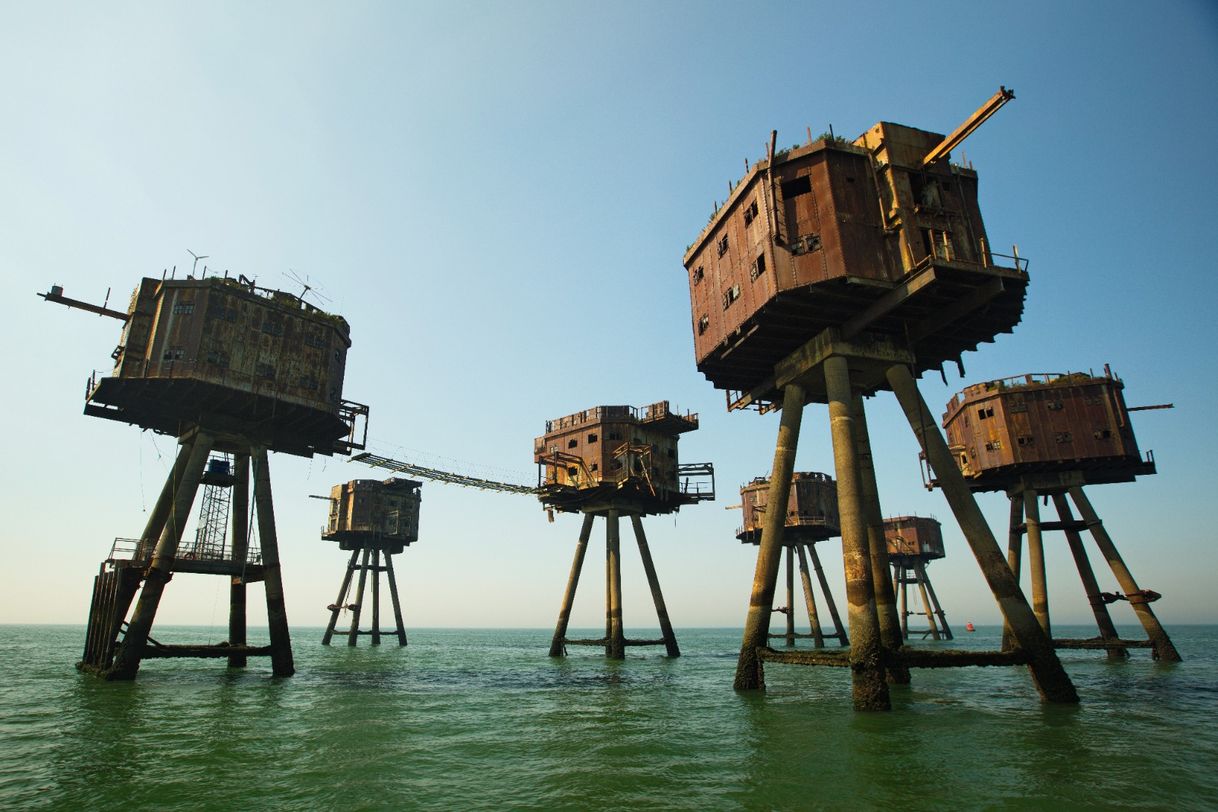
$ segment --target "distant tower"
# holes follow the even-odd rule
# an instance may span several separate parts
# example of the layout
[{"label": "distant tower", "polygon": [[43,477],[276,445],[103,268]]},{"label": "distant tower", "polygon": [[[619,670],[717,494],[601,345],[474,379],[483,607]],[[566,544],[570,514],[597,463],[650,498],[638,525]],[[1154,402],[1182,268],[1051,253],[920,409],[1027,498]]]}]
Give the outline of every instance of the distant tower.
[{"label": "distant tower", "polygon": [[906,640],[910,639],[909,618],[914,612],[909,609],[908,588],[911,584],[918,588],[928,627],[924,630],[914,630],[923,638],[930,636],[936,640],[945,639],[952,640],[953,636],[926,570],[930,561],[943,558],[945,554],[940,523],[931,517],[901,516],[884,519],[884,529],[889,559],[893,569],[893,583],[899,600],[902,636]]},{"label": "distant tower", "polygon": [[[584,519],[549,655],[565,656],[565,645],[604,646],[607,657],[622,660],[626,646],[664,644],[669,656],[679,656],[679,649],[669,620],[641,520],[646,515],[671,513],[686,505],[714,499],[713,467],[710,463],[683,465],[678,462],[677,445],[680,434],[698,429],[697,414],[682,415],[670,409],[666,400],[645,407],[599,406],[547,422],[545,434],[535,440],[534,460],[539,466],[538,498],[551,510],[584,513]],[[607,580],[605,637],[599,639],[567,639],[567,626],[593,524],[597,515],[606,518]],[[626,640],[622,623],[619,517],[629,515],[657,612],[662,638],[658,640]]]},{"label": "distant tower", "polygon": [[[787,605],[773,610],[785,615],[786,633],[769,635],[784,638],[787,646],[793,646],[797,637],[811,638],[816,649],[824,646],[824,637],[835,637],[843,647],[848,645],[847,637],[815,547],[816,543],[840,535],[835,482],[827,474],[813,472],[795,472],[793,476],[785,517],[785,531],[783,535],[786,563],[786,581]],[[742,543],[757,545],[761,542],[763,518],[768,514],[769,478],[759,477],[741,488],[742,525],[735,534]],[[807,635],[795,632],[795,616],[794,559],[798,555],[799,569],[810,630]],[[808,565],[810,558],[833,625],[832,631],[827,632],[822,629]]]},{"label": "distant tower", "polygon": [[[356,426],[369,410],[341,398],[350,328],[342,317],[322,312],[291,294],[259,288],[247,279],[142,279],[125,313],[67,298],[57,286],[43,298],[124,321],[112,375],[88,381],[85,413],[138,426],[178,438],[181,450],[129,559],[112,554],[103,564],[95,583],[84,654],[78,667],[110,679],[134,679],[145,657],[226,657],[230,666],[244,666],[248,656],[269,656],[276,677],[294,673],[276,536],[267,452],[280,451],[307,457],[343,453],[363,446],[356,438]],[[220,645],[161,645],[149,637],[164,588],[176,572],[203,572],[231,578],[229,641]],[[246,643],[246,584],[264,579],[271,645],[253,648]],[[200,483],[208,486],[199,530],[192,545],[180,543]],[[261,547],[261,561],[250,561],[250,480]],[[231,504],[232,542],[226,542],[221,527]],[[140,596],[128,621],[123,622],[138,591]],[[213,450],[226,456],[209,464]]]},{"label": "distant tower", "polygon": [[[1087,640],[1053,639],[1055,647],[1105,649],[1110,659],[1124,659],[1131,647],[1151,647],[1155,659],[1174,662],[1182,659],[1149,605],[1161,597],[1157,592],[1139,587],[1082,488],[1088,485],[1135,481],[1136,476],[1156,473],[1153,456],[1140,454],[1129,417],[1123,394],[1124,383],[1106,367],[1103,376],[1084,374],[1029,374],[969,386],[951,400],[943,417],[953,461],[974,491],[1005,491],[1010,500],[1009,566],[1019,576],[1023,535],[1027,536],[1033,610],[1046,635],[1051,635],[1042,532],[1060,529],[1065,535],[1100,632],[1098,638]],[[1149,638],[1145,641],[1121,640],[1106,607],[1117,599],[1129,602]],[[1122,592],[1102,592],[1080,538],[1083,530],[1090,532]],[[1058,522],[1041,522],[1037,497],[1051,497],[1058,515]],[[1067,494],[1080,512],[1081,520],[1075,519],[1067,500]],[[940,467],[934,466],[934,475],[942,481]]]},{"label": "distant tower", "polygon": [[767,157],[752,164],[687,248],[683,260],[689,286],[694,352],[698,370],[725,393],[729,408],[782,409],[767,504],[787,504],[804,408],[807,403],[827,403],[833,446],[851,640],[848,654],[774,651],[767,641],[785,525],[773,517],[764,523],[735,680],[737,689],[763,689],[765,661],[849,666],[856,710],[889,710],[888,680],[907,681],[909,667],[988,664],[1027,664],[1040,693],[1049,701],[1077,703],[1077,693],[1016,583],[963,477],[944,478],[944,493],[985,578],[1019,642],[1018,651],[977,653],[903,650],[883,536],[882,517],[863,405],[865,396],[892,389],[922,447],[937,468],[951,467],[946,444],[917,388],[916,376],[954,361],[1019,324],[1029,277],[1023,259],[993,252],[979,208],[977,171],[950,158],[953,149],[1015,95],[1003,87],[949,135],[884,121],[850,141],[828,133],[786,150],[777,149],[777,132],[771,132]]},{"label": "distant tower", "polygon": [[[379,645],[382,632],[380,625],[380,572],[387,572],[399,646],[408,645],[391,557],[418,539],[418,530],[421,482],[392,477],[383,481],[357,480],[334,486],[331,493],[329,517],[322,539],[337,541],[341,549],[352,551],[335,604],[330,605],[331,616],[322,640],[323,645],[329,645],[341,611],[348,610],[351,614],[350,626],[346,633],[348,646],[356,646],[359,635],[371,635],[371,645]],[[364,601],[366,578],[372,572],[372,614],[370,631],[359,630]],[[359,576],[354,601],[346,602],[353,576],[358,570]]]}]

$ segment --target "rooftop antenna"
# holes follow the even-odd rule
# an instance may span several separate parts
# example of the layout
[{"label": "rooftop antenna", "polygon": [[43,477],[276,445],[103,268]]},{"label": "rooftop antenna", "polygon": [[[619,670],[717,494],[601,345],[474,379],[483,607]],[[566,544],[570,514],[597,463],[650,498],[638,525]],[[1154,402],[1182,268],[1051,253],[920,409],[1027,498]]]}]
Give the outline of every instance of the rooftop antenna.
[{"label": "rooftop antenna", "polygon": [[311,285],[307,273],[303,278],[289,266],[288,272],[283,275],[302,287],[302,291],[297,298],[303,303],[306,295],[311,291],[314,296],[323,303],[328,303],[332,300],[326,296],[315,286]]},{"label": "rooftop antenna", "polygon": [[[190,249],[186,249],[191,256],[193,257],[194,261],[192,265],[192,270],[191,275],[194,276],[197,264],[200,260],[209,258],[209,255],[197,255],[192,251]],[[206,265],[205,270],[206,272]]]}]

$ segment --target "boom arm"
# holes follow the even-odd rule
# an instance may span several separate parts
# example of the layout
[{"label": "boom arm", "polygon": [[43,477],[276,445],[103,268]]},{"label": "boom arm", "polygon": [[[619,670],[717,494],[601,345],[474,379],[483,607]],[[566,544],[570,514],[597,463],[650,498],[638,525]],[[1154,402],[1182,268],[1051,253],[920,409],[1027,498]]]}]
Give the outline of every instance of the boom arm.
[{"label": "boom arm", "polygon": [[983,123],[1007,102],[1015,98],[1014,91],[1000,85],[1000,89],[952,133],[945,137],[943,141],[924,156],[922,163],[923,168],[943,158],[962,142]]}]

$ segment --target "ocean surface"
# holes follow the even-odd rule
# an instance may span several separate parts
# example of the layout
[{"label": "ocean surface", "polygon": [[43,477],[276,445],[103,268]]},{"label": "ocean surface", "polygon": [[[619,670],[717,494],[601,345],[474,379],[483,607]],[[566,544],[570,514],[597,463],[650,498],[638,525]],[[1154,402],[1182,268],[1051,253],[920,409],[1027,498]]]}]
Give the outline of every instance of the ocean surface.
[{"label": "ocean surface", "polygon": [[[851,711],[849,674],[843,669],[769,665],[767,693],[741,694],[731,689],[740,630],[677,630],[683,656],[668,660],[660,648],[630,649],[624,662],[607,662],[598,649],[573,647],[567,659],[548,658],[549,630],[410,630],[410,646],[320,646],[321,629],[293,628],[296,676],[271,679],[267,658],[254,658],[248,670],[227,670],[221,661],[146,661],[135,683],[105,683],[74,670],[83,642],[83,626],[0,626],[0,809],[313,810],[416,809],[888,809],[1218,809],[1218,625],[1168,628],[1186,662],[1162,666],[1137,649],[1129,662],[1110,664],[1099,652],[1061,652],[1083,701],[1076,707],[1042,705],[1024,668],[916,670],[912,687],[894,688],[892,713],[861,714]],[[159,626],[153,634],[164,642],[217,642],[222,630]],[[1000,628],[979,626],[978,632],[928,646],[997,648]],[[1092,636],[1093,629],[1061,627],[1059,636]],[[655,630],[631,629],[629,637],[656,637]]]}]

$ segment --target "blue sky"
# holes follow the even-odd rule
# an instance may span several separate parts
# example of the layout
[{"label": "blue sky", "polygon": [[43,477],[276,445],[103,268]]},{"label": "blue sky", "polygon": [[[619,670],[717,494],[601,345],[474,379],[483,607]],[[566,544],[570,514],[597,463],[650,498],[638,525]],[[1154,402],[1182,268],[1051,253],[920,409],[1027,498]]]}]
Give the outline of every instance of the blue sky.
[{"label": "blue sky", "polygon": [[[716,463],[720,500],[646,523],[675,626],[742,624],[756,555],[735,541],[737,486],[768,472],[778,417],[733,412],[695,370],[682,253],[745,164],[762,156],[771,128],[789,145],[828,128],[851,137],[882,119],[947,133],[1003,83],[1018,96],[963,145],[980,175],[982,209],[993,245],[1018,244],[1032,277],[1023,324],[965,359],[967,378],[925,379],[922,391],[934,412],[967,383],[1027,372],[1101,369],[1107,362],[1126,380],[1129,404],[1175,402],[1176,410],[1135,415],[1140,444],[1155,451],[1160,473],[1136,483],[1095,488],[1089,493],[1141,584],[1165,594],[1156,609],[1166,624],[1218,621],[1211,583],[1218,561],[1211,517],[1218,443],[1213,421],[1218,271],[1213,260],[1218,12],[1201,2],[967,3],[887,4],[795,3],[272,3],[6,4],[0,9],[0,277],[12,452],[1,474],[7,565],[0,577],[0,622],[84,622],[93,575],[113,537],[137,535],[174,452],[173,440],[81,415],[85,377],[108,367],[119,324],[44,304],[33,296],[55,282],[77,297],[123,304],[140,277],[189,264],[187,249],[210,256],[208,266],[289,288],[288,269],[318,285],[353,326],[345,396],[371,405],[371,450],[420,456],[462,470],[531,481],[531,445],[547,419],[602,403],[645,404],[662,398],[701,414],[702,429],[682,439],[682,459]],[[556,613],[580,520],[567,515],[550,525],[532,499],[425,484],[420,541],[397,562],[409,626],[551,626]],[[290,621],[298,627],[324,624],[346,557],[318,536],[325,505],[307,497],[343,480],[381,474],[341,459],[272,459]],[[868,401],[885,513],[949,516],[941,495],[922,490],[914,442],[890,395]],[[956,528],[945,526],[948,556],[929,570],[951,621],[997,622],[998,612]],[[223,579],[179,576],[167,591],[161,621],[224,625]],[[1089,615],[1062,538],[1050,538],[1050,599],[1057,622],[1086,621]],[[832,470],[825,410],[809,407],[798,468]],[[636,552],[626,551],[626,626],[655,625]],[[603,620],[602,580],[587,568],[572,624],[596,626]],[[1000,495],[980,500],[1001,538],[1007,510]],[[819,548],[842,600],[838,541]]]}]

